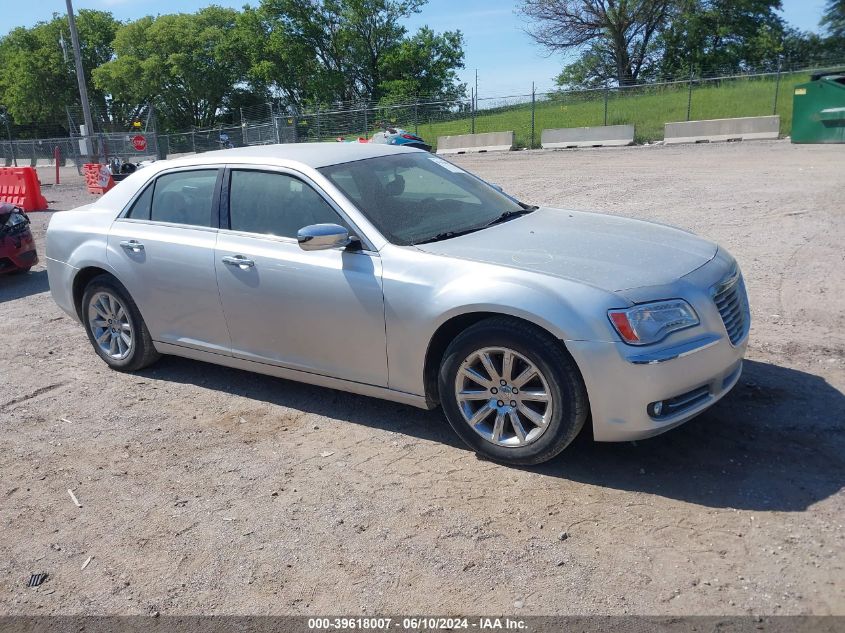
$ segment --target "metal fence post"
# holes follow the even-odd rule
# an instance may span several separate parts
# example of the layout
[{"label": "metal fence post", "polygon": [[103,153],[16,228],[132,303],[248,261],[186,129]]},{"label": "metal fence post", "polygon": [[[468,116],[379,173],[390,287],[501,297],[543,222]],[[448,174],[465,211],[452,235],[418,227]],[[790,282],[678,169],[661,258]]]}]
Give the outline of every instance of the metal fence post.
[{"label": "metal fence post", "polygon": [[475,118],[476,114],[475,109],[475,96],[474,89],[471,88],[471,133],[474,134],[475,132]]},{"label": "metal fence post", "polygon": [[536,83],[532,82],[531,105],[531,137],[529,149],[533,149],[535,146],[535,113],[536,99],[535,84]]},{"label": "metal fence post", "polygon": [[418,129],[418,109],[419,99],[417,96],[414,103],[414,134],[417,135],[419,134]]},{"label": "metal fence post", "polygon": [[779,90],[781,79],[781,68],[782,70],[781,62],[779,59],[778,64],[776,82],[774,98],[773,109],[773,115],[777,115],[777,110],[779,94]]},{"label": "metal fence post", "polygon": [[364,135],[365,139],[369,139],[368,130],[368,122],[367,111],[368,103],[365,101],[363,111],[364,131]]},{"label": "metal fence post", "polygon": [[278,121],[274,114],[273,105],[270,101],[268,105],[270,113],[270,119],[273,125],[274,135],[275,141],[278,145],[281,141],[278,125]]},{"label": "metal fence post", "polygon": [[691,71],[688,87],[688,99],[686,119],[688,121],[690,121],[691,115],[691,111],[692,93],[693,85],[694,71]]},{"label": "metal fence post", "polygon": [[193,153],[197,153],[196,146],[195,131],[192,131],[191,133],[192,145]]},{"label": "metal fence post", "polygon": [[318,103],[316,111],[316,126],[317,136],[316,140],[319,141],[321,136],[320,119],[320,107]]},{"label": "metal fence post", "polygon": [[608,125],[608,111],[609,91],[609,87],[607,82],[605,82],[604,99],[604,121],[603,125],[606,126]]}]

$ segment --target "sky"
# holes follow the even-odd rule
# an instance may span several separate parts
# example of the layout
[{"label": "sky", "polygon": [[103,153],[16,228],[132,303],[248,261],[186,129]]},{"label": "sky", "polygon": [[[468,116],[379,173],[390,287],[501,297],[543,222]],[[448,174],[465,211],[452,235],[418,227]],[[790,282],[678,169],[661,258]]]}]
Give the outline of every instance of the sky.
[{"label": "sky", "polygon": [[[519,3],[511,0],[429,0],[420,13],[405,21],[410,32],[426,24],[437,31],[460,29],[465,37],[465,69],[460,72],[461,80],[472,86],[478,71],[479,98],[530,93],[532,80],[539,91],[553,87],[555,78],[567,60],[560,55],[548,56],[525,34],[526,22],[514,12]],[[117,19],[124,20],[163,13],[192,12],[209,4],[239,8],[246,4],[257,4],[257,0],[73,0],[75,10],[86,8],[111,11]],[[50,19],[54,12],[65,13],[65,0],[0,0],[0,36],[18,26],[31,26],[39,21]],[[824,0],[782,0],[783,16],[788,23],[803,30],[816,31],[825,4]]]}]

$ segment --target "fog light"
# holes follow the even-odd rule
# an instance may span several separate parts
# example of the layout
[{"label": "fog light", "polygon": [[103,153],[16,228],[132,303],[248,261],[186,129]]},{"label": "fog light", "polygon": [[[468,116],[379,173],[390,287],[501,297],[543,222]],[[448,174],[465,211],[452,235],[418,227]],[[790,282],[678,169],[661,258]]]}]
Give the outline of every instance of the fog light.
[{"label": "fog light", "polygon": [[650,416],[656,418],[661,416],[663,411],[664,405],[663,401],[660,401],[652,403],[648,406],[648,412]]}]

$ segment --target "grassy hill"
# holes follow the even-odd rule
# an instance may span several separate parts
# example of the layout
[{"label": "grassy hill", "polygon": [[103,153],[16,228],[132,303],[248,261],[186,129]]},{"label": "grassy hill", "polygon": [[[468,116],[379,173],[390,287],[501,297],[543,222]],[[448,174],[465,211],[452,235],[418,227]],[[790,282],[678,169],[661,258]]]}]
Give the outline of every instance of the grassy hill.
[{"label": "grassy hill", "polygon": [[[791,73],[781,75],[776,104],[776,80],[775,76],[721,80],[708,80],[693,85],[689,120],[713,119],[780,114],[781,136],[790,134],[792,115],[792,93],[795,85],[809,80],[808,73]],[[689,89],[686,83],[656,86],[644,86],[610,91],[607,101],[607,124],[635,124],[637,143],[663,139],[663,123],[687,120]],[[605,121],[605,96],[603,91],[587,91],[544,96],[536,101],[534,146],[539,147],[541,131],[545,128],[577,127],[603,125]],[[531,106],[530,97],[527,103],[508,103],[488,108],[482,100],[476,117],[475,132],[514,131],[518,147],[529,147],[531,142]],[[459,118],[418,121],[418,133],[434,144],[439,136],[471,133],[471,118],[464,115]],[[414,130],[413,121],[394,121],[398,125]]]}]

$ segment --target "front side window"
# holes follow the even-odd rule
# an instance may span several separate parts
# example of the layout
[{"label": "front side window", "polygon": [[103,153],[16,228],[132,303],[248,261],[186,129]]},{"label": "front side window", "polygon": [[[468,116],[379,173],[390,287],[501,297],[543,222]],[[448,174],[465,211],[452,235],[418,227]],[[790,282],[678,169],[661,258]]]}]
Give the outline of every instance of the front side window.
[{"label": "front side window", "polygon": [[160,222],[166,222],[206,227],[216,226],[216,222],[212,222],[214,193],[218,173],[218,169],[200,169],[202,170],[183,171],[162,175],[155,181],[151,201],[150,220]]},{"label": "front side window", "polygon": [[230,226],[231,230],[267,235],[295,238],[300,229],[309,225],[323,223],[346,224],[324,198],[305,182],[286,174],[258,171],[232,170],[229,194]]},{"label": "front side window", "polygon": [[527,208],[464,170],[435,156],[421,153],[395,154],[325,167],[319,170],[356,205],[390,242],[403,245],[425,242],[446,235],[480,229],[507,213],[525,213]]}]

